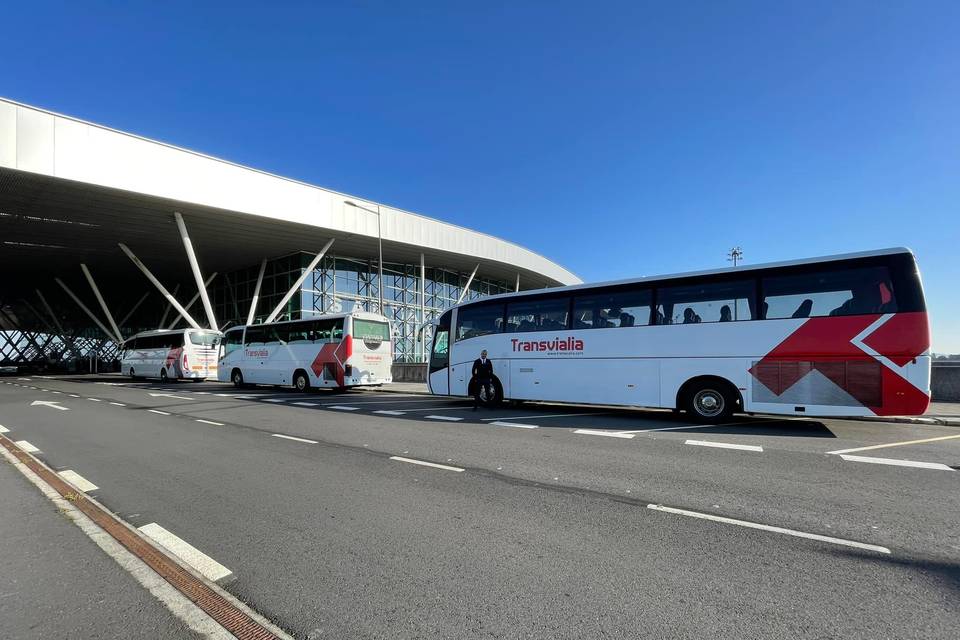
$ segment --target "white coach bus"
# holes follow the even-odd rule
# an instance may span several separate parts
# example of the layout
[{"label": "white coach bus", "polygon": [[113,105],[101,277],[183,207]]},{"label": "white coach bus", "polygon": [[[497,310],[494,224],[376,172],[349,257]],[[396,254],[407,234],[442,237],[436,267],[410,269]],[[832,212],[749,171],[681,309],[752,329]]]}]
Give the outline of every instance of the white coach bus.
[{"label": "white coach bus", "polygon": [[232,382],[239,387],[249,384],[289,385],[303,392],[311,388],[327,387],[339,389],[363,385],[379,385],[392,382],[392,348],[390,323],[383,315],[357,311],[352,313],[326,315],[310,319],[251,325],[231,328],[224,334],[219,364],[219,380]]},{"label": "white coach bus", "polygon": [[901,248],[779,263],[567,287],[490,297],[446,311],[435,324],[429,369],[429,388],[433,394],[460,396],[473,395],[472,362],[486,349],[495,372],[491,404],[506,399],[684,409],[697,421],[716,422],[736,412],[818,416],[922,415],[928,407],[930,395],[930,336],[920,275],[912,252]]},{"label": "white coach bus", "polygon": [[186,379],[200,381],[217,375],[217,350],[222,333],[210,330],[178,329],[176,330],[158,330],[139,333],[124,342],[121,360],[121,371],[134,379],[145,377],[158,377],[164,381],[171,379]]}]

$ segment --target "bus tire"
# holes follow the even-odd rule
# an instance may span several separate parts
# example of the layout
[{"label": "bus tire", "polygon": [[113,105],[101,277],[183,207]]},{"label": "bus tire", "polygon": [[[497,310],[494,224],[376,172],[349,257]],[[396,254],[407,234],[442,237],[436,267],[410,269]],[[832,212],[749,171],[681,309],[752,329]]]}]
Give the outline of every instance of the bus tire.
[{"label": "bus tire", "polygon": [[165,383],[168,382],[168,375],[165,367],[161,369],[160,374],[160,378],[161,382]]},{"label": "bus tire", "polygon": [[739,396],[730,383],[721,378],[706,377],[699,379],[694,379],[685,384],[681,392],[682,401],[681,405],[684,409],[695,421],[703,423],[718,423],[729,418],[737,408]]},{"label": "bus tire", "polygon": [[238,369],[234,369],[231,373],[231,381],[236,388],[242,388],[244,385],[244,381],[242,372]]},{"label": "bus tire", "polygon": [[293,379],[293,386],[296,391],[301,392],[308,392],[310,389],[310,385],[309,378],[305,371],[301,370],[297,370],[294,374]]},{"label": "bus tire", "polygon": [[131,367],[129,371],[129,377],[133,380],[138,380],[141,378],[136,375],[135,376],[135,371],[133,367]]}]

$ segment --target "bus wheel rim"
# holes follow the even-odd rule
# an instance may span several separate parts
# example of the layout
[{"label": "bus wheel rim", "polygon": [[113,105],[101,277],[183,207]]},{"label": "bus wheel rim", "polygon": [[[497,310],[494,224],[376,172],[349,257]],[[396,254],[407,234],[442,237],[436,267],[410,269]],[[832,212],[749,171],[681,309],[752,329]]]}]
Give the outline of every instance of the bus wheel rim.
[{"label": "bus wheel rim", "polygon": [[697,392],[694,397],[693,402],[695,408],[698,413],[705,417],[715,417],[721,414],[724,410],[725,402],[722,394],[715,390],[711,389],[705,389]]}]

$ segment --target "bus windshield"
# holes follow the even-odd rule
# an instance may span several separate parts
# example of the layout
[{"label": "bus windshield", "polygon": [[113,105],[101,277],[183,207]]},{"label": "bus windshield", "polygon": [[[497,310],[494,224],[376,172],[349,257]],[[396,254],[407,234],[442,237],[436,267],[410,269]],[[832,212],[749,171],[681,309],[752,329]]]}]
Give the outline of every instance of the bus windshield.
[{"label": "bus windshield", "polygon": [[390,340],[390,332],[389,325],[384,322],[354,318],[353,323],[353,337],[357,339],[366,340],[377,340],[386,341]]}]

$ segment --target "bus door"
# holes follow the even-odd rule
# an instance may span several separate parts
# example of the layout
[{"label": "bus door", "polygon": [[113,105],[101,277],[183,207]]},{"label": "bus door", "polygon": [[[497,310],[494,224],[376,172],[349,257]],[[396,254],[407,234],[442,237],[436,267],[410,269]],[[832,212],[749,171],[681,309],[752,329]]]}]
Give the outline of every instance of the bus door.
[{"label": "bus door", "polygon": [[435,329],[429,364],[429,389],[434,394],[449,395],[449,383],[450,333],[452,310],[449,310],[441,316]]}]

